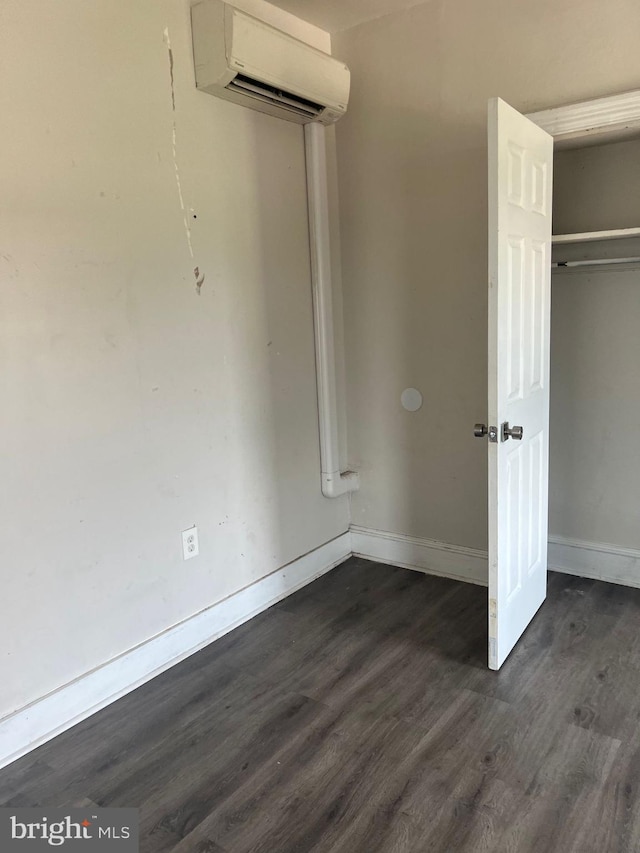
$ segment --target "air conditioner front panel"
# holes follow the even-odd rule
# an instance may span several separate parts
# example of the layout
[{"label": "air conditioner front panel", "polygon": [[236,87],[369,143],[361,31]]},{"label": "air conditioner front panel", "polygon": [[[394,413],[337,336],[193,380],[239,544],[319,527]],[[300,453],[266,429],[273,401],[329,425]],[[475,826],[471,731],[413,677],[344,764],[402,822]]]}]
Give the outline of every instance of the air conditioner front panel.
[{"label": "air conditioner front panel", "polygon": [[344,111],[348,100],[350,75],[347,68],[332,57],[230,6],[225,6],[225,40],[229,67],[248,77],[268,83],[273,86],[279,85],[283,91],[293,93],[311,101]]},{"label": "air conditioner front panel", "polygon": [[327,54],[219,0],[201,0],[191,7],[194,59],[196,83],[199,90],[276,117],[303,124],[313,121],[330,124],[338,120],[346,111],[349,95],[350,73],[346,65]]}]

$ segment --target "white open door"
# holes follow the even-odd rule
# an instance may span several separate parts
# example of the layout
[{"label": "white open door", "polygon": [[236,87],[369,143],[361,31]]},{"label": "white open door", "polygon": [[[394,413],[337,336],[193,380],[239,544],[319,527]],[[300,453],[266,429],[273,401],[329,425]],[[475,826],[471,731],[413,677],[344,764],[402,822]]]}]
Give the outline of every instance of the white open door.
[{"label": "white open door", "polygon": [[488,337],[489,497],[489,667],[498,670],[546,597],[548,520],[548,457],[551,236],[553,137],[498,98],[489,101],[488,124],[489,180],[489,333]]}]

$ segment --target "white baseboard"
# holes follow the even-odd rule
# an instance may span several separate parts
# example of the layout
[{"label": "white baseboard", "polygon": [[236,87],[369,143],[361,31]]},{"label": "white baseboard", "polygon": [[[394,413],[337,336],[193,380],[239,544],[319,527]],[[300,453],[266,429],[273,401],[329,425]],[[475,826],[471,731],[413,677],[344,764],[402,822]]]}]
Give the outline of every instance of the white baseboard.
[{"label": "white baseboard", "polygon": [[[355,555],[371,560],[482,585],[487,585],[487,553],[483,550],[472,549],[431,540],[360,527],[351,525],[352,550]],[[614,545],[569,539],[552,535],[549,540],[548,566],[550,570],[640,588],[640,550],[626,549]]]},{"label": "white baseboard", "polygon": [[614,545],[575,540],[555,536],[549,538],[549,556],[548,561],[549,569],[568,574],[591,578],[633,587],[640,587],[640,550],[622,548]]},{"label": "white baseboard", "polygon": [[351,525],[352,549],[355,555],[375,561],[420,571],[426,573],[486,586],[487,582],[487,554],[483,551],[421,538]]},{"label": "white baseboard", "polygon": [[351,555],[351,536],[347,532],[238,592],[200,612],[48,695],[0,720],[0,767],[5,766],[136,688],[338,565]]}]

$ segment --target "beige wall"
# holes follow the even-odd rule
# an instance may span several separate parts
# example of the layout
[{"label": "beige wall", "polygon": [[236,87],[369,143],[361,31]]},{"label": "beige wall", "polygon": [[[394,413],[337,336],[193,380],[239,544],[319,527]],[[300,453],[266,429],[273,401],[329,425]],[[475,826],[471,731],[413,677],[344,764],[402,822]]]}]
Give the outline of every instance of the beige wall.
[{"label": "beige wall", "polygon": [[[0,540],[2,655],[0,716],[58,687],[343,532],[348,526],[348,498],[330,501],[321,497],[302,128],[196,92],[193,83],[188,0],[2,0],[0,28],[1,199],[0,308],[3,533]],[[182,561],[180,531],[195,523],[200,527],[200,558]],[[173,109],[166,27],[173,55],[175,113]],[[327,36],[310,28],[299,34],[321,43]],[[194,267],[205,277],[199,296],[195,288]]]},{"label": "beige wall", "polygon": [[[550,533],[576,539],[640,548],[640,502],[638,454],[640,438],[640,265],[595,270],[591,268],[559,270],[552,278],[550,502]],[[554,165],[554,219],[556,233],[640,226],[640,140],[556,153]],[[615,257],[640,256],[640,240],[581,246],[584,257],[603,257],[603,249]]]},{"label": "beige wall", "polygon": [[[564,0],[489,0],[435,0],[333,36],[334,51],[351,66],[353,85],[349,112],[337,127],[347,362],[349,437],[352,461],[361,471],[362,490],[351,500],[355,524],[473,547],[486,548],[486,446],[472,437],[472,425],[486,417],[486,99],[498,95],[525,112],[640,86],[640,53],[637,48],[640,6],[635,0]],[[413,415],[400,408],[400,394],[406,386],[415,386],[425,395],[423,408]]]}]

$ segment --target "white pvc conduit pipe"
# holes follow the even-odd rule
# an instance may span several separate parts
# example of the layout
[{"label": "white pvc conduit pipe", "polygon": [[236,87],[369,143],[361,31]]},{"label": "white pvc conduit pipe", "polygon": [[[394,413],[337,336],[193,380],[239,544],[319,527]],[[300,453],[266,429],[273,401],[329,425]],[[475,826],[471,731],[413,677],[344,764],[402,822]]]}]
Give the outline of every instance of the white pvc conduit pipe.
[{"label": "white pvc conduit pipe", "polygon": [[356,472],[340,471],[334,335],[328,191],[325,128],[322,124],[315,122],[304,125],[308,201],[316,364],[322,492],[325,497],[333,498],[359,489],[359,477]]}]

